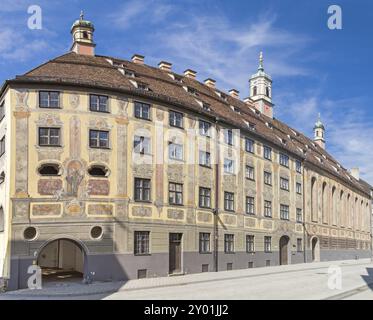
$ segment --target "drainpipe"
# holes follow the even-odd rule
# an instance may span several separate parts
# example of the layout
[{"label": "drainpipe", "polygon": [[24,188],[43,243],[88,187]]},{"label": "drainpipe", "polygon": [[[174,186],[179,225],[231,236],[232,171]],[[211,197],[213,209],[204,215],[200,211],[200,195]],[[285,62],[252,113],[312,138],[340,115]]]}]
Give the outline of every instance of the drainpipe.
[{"label": "drainpipe", "polygon": [[305,174],[305,162],[304,160],[300,163],[302,163],[302,169],[303,187],[303,208],[302,212],[303,218],[302,216],[303,234],[303,245],[304,259],[304,263],[308,262],[307,261],[307,259],[306,254],[307,256],[306,250],[307,246],[306,245],[306,205],[306,198],[305,200],[306,195],[306,191]]},{"label": "drainpipe", "polygon": [[220,179],[220,149],[219,145],[220,133],[220,129],[218,124],[219,120],[218,117],[215,122],[216,131],[215,152],[216,157],[215,164],[215,207],[213,211],[214,217],[214,228],[213,232],[214,238],[214,271],[218,273],[219,267],[218,269],[219,241],[218,219],[219,211],[219,197],[220,185],[219,187]]}]

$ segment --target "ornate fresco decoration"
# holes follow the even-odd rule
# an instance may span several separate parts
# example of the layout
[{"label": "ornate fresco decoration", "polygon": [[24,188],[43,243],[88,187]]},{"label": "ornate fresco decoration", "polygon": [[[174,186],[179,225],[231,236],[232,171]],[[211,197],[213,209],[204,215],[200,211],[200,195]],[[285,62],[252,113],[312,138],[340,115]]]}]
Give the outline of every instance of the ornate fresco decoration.
[{"label": "ornate fresco decoration", "polygon": [[212,215],[211,213],[203,212],[198,212],[197,215],[197,221],[200,222],[207,223],[211,223],[212,221]]},{"label": "ornate fresco decoration", "polygon": [[132,209],[132,216],[139,217],[151,217],[152,215],[152,211],[150,207],[140,206],[134,206]]},{"label": "ornate fresco decoration", "polygon": [[161,122],[165,121],[164,120],[164,111],[160,109],[157,108],[156,111],[156,119]]},{"label": "ornate fresco decoration", "polygon": [[80,97],[78,93],[71,93],[69,96],[69,103],[71,108],[75,110],[79,107],[80,101]]},{"label": "ornate fresco decoration", "polygon": [[185,180],[183,179],[187,176],[183,173],[183,165],[168,165],[167,173],[169,181],[178,182],[182,183]]},{"label": "ornate fresco decoration", "polygon": [[65,204],[65,208],[64,212],[66,216],[77,217],[83,216],[84,214],[84,207],[83,203],[77,200],[78,199],[73,199]]},{"label": "ornate fresco decoration", "polygon": [[277,232],[284,233],[286,233],[293,232],[293,228],[292,224],[291,224],[287,222],[283,221],[284,222],[278,222],[277,225]]},{"label": "ornate fresco decoration", "polygon": [[113,205],[111,204],[89,204],[88,207],[88,215],[103,216],[112,216],[113,214]]},{"label": "ornate fresco decoration", "polygon": [[247,218],[245,217],[244,221],[245,227],[250,228],[255,228],[256,226],[256,219],[254,218]]},{"label": "ornate fresco decoration", "polygon": [[272,230],[273,228],[273,226],[272,221],[270,221],[264,220],[263,223],[263,228],[265,229]]},{"label": "ornate fresco decoration", "polygon": [[29,110],[28,99],[29,95],[29,91],[25,89],[17,89],[19,90],[15,90],[16,100],[16,112],[28,112]]},{"label": "ornate fresco decoration", "polygon": [[77,116],[73,116],[70,120],[70,157],[73,159],[79,159],[81,154],[81,124],[80,120]]},{"label": "ornate fresco decoration", "polygon": [[237,222],[236,217],[237,216],[229,215],[223,215],[223,219],[222,219],[224,224],[229,225],[236,225]]},{"label": "ornate fresco decoration", "polygon": [[34,122],[39,126],[62,126],[63,124],[63,123],[60,119],[60,117],[56,114],[43,113],[39,114],[39,119],[36,121]]},{"label": "ornate fresco decoration", "polygon": [[38,161],[51,160],[55,160],[60,161],[61,159],[61,155],[63,152],[63,148],[54,148],[52,147],[44,148],[37,146],[36,145],[36,149],[38,157]]},{"label": "ornate fresco decoration", "polygon": [[182,210],[168,209],[167,212],[167,216],[169,219],[182,220],[184,219],[184,211]]},{"label": "ornate fresco decoration", "polygon": [[85,174],[85,169],[86,169],[84,165],[81,161],[77,160],[73,160],[69,161],[66,167],[67,175],[66,174],[67,188],[67,195],[72,197],[77,198],[80,196],[79,191],[80,191],[79,187],[83,181]]},{"label": "ornate fresco decoration", "polygon": [[101,196],[105,195],[109,195],[110,191],[110,182],[107,180],[92,179],[88,180],[88,185],[87,189],[88,193],[90,196],[95,195],[101,195]]},{"label": "ornate fresco decoration", "polygon": [[111,154],[111,152],[110,150],[98,149],[90,149],[89,152],[89,161],[92,162],[100,162],[109,163]]},{"label": "ornate fresco decoration", "polygon": [[102,130],[109,130],[113,127],[112,126],[111,124],[110,126],[104,118],[94,118],[96,119],[91,119],[89,122],[89,127],[93,129]]},{"label": "ornate fresco decoration", "polygon": [[13,217],[17,219],[22,218],[28,218],[29,216],[29,202],[27,201],[20,201],[18,200],[13,202]]},{"label": "ornate fresco decoration", "polygon": [[140,178],[149,178],[151,179],[153,174],[153,170],[152,165],[148,164],[136,165],[138,164],[132,164],[133,175]]},{"label": "ornate fresco decoration", "polygon": [[60,216],[62,207],[61,204],[36,204],[32,205],[32,216]]},{"label": "ornate fresco decoration", "polygon": [[226,174],[222,176],[223,184],[223,188],[226,190],[234,190],[236,186],[236,179],[234,175]]},{"label": "ornate fresco decoration", "polygon": [[128,107],[129,103],[128,99],[124,98],[119,98],[117,99],[118,109],[118,116],[126,118],[128,118]]},{"label": "ornate fresco decoration", "polygon": [[58,179],[40,179],[38,182],[38,193],[41,195],[53,195],[58,191],[62,189],[62,180]]},{"label": "ornate fresco decoration", "polygon": [[189,124],[189,128],[191,128],[191,129],[195,128],[196,123],[196,119],[191,117],[191,118],[188,119],[189,121],[188,120]]},{"label": "ornate fresco decoration", "polygon": [[200,167],[199,170],[199,183],[201,187],[206,187],[211,188],[213,184],[213,173],[211,169],[208,169]]},{"label": "ornate fresco decoration", "polygon": [[16,168],[15,185],[16,197],[28,197],[28,117],[25,118],[17,118],[16,121]]},{"label": "ornate fresco decoration", "polygon": [[117,130],[117,195],[123,197],[127,197],[127,185],[126,181],[127,175],[127,161],[128,163],[127,156],[127,126],[118,123]]}]

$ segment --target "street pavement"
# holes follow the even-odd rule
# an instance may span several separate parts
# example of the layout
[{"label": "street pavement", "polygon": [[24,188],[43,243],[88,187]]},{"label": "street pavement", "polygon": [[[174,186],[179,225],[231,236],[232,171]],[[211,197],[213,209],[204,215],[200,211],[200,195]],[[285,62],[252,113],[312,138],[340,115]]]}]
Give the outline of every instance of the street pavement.
[{"label": "street pavement", "polygon": [[233,299],[246,300],[271,300],[280,299],[289,300],[328,299],[333,300],[348,299],[373,299],[373,264],[370,259],[313,263],[282,266],[277,266],[239,270],[204,273],[179,276],[142,279],[125,282],[99,282],[89,285],[79,283],[55,284],[49,284],[41,290],[21,290],[0,294],[0,300],[64,299],[85,300],[91,299],[120,300],[199,300],[203,299],[214,300],[229,300]]}]

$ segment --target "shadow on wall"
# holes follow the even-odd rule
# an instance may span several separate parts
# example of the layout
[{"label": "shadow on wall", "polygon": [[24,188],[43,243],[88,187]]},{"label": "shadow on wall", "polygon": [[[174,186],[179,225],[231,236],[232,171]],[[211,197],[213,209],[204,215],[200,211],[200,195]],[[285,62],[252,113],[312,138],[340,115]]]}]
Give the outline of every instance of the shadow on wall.
[{"label": "shadow on wall", "polygon": [[363,275],[361,276],[364,281],[365,281],[369,288],[373,291],[373,268],[368,268],[366,269],[368,274],[369,275]]}]

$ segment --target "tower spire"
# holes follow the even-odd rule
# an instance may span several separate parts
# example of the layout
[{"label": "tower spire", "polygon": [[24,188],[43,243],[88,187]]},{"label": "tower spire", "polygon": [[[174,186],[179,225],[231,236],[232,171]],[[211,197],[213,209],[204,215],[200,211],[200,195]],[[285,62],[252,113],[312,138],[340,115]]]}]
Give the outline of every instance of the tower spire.
[{"label": "tower spire", "polygon": [[79,54],[94,56],[94,52],[95,44],[93,40],[94,26],[92,22],[84,19],[84,13],[82,9],[79,17],[74,23],[71,29],[71,33],[73,37],[73,44],[70,50]]},{"label": "tower spire", "polygon": [[325,128],[321,120],[321,116],[319,112],[318,114],[318,118],[315,124],[314,129],[314,140],[321,148],[325,149]]},{"label": "tower spire", "polygon": [[80,21],[83,21],[84,19],[84,14],[83,10],[81,10],[80,15]]},{"label": "tower spire", "polygon": [[263,53],[261,50],[259,57],[259,65],[258,70],[260,71],[264,71],[263,60]]}]

